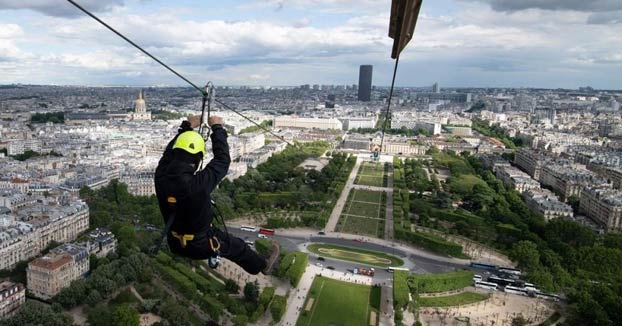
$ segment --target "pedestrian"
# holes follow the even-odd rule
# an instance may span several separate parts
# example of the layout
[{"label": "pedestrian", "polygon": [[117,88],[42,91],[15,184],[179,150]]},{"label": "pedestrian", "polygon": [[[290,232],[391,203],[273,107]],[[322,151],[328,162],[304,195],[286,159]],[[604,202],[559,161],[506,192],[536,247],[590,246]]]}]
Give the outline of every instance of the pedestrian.
[{"label": "pedestrian", "polygon": [[270,274],[279,255],[279,245],[273,242],[268,255],[264,257],[253,250],[241,239],[224,232],[213,225],[214,213],[210,195],[227,173],[231,160],[223,118],[216,116],[209,117],[208,123],[211,128],[213,158],[201,171],[199,168],[206,153],[205,142],[202,136],[192,129],[200,126],[200,116],[190,116],[186,121],[182,122],[177,135],[169,142],[155,171],[155,188],[161,212],[165,223],[170,230],[165,229],[167,241],[170,249],[174,254],[197,260],[212,259],[217,262],[221,255],[242,267],[247,273],[254,274],[262,273]]}]

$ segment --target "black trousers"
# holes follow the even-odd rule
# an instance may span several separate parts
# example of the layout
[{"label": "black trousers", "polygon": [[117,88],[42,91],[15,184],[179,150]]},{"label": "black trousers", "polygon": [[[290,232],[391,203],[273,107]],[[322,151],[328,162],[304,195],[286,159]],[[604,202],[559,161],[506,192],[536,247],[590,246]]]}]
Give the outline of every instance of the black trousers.
[{"label": "black trousers", "polygon": [[241,239],[226,233],[216,227],[212,227],[212,229],[207,232],[194,235],[194,239],[187,242],[186,247],[182,247],[182,243],[170,233],[167,238],[169,247],[173,253],[189,258],[197,260],[205,260],[216,255],[211,247],[209,239],[215,236],[220,244],[220,256],[233,262],[244,269],[247,273],[255,275],[265,268],[267,263],[265,258],[252,249]]}]

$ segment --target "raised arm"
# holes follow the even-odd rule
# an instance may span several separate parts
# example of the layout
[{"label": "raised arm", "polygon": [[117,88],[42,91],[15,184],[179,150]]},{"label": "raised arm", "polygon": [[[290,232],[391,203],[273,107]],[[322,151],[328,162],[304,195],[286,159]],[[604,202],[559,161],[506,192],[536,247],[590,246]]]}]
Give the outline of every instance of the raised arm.
[{"label": "raised arm", "polygon": [[215,116],[209,118],[208,124],[210,124],[212,132],[211,134],[213,157],[203,170],[197,173],[197,186],[204,188],[210,194],[218,184],[227,174],[231,161],[227,139],[227,133],[223,126],[224,122],[222,118]]}]

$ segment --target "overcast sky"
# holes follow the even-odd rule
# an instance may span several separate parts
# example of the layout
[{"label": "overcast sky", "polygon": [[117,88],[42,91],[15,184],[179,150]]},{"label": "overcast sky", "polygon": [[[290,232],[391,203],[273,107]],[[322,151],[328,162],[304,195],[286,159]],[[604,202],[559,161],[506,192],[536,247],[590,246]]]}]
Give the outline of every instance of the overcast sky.
[{"label": "overcast sky", "polygon": [[[218,85],[354,84],[358,82],[358,67],[362,64],[374,64],[374,85],[389,85],[392,69],[390,55],[392,40],[387,37],[390,4],[389,0],[195,0],[75,0],[199,84],[211,81]],[[425,0],[415,36],[401,57],[397,81],[398,86],[426,86],[438,81],[441,86],[574,88],[589,85],[597,88],[622,89],[622,0]],[[12,83],[90,85],[182,85],[180,81],[63,0],[0,0],[0,84]]]}]

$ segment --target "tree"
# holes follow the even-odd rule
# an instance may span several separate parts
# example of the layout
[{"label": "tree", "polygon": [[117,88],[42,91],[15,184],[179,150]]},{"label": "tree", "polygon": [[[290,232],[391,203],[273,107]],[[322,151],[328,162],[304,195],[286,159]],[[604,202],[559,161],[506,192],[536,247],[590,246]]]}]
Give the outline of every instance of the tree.
[{"label": "tree", "polygon": [[100,304],[88,310],[87,321],[90,326],[107,326],[112,325],[113,321],[112,320],[112,313],[110,309],[111,308],[104,304]]},{"label": "tree", "polygon": [[536,244],[530,241],[520,241],[514,245],[510,253],[510,258],[517,262],[519,267],[531,269],[536,268],[540,266],[540,255]]},{"label": "tree", "polygon": [[225,284],[225,290],[230,293],[237,293],[239,292],[239,288],[238,284],[234,281],[230,279],[226,279]]},{"label": "tree", "polygon": [[526,319],[524,318],[522,314],[518,316],[513,318],[511,324],[511,326],[524,326],[528,325],[528,323]]},{"label": "tree", "polygon": [[98,290],[92,289],[87,296],[85,301],[88,305],[93,307],[103,299],[101,295]]},{"label": "tree", "polygon": [[128,305],[119,305],[114,311],[112,315],[112,325],[119,326],[140,326],[140,318],[138,312]]},{"label": "tree", "polygon": [[259,286],[257,282],[257,281],[253,282],[248,282],[245,284],[244,291],[244,295],[246,300],[250,302],[257,302],[257,300],[259,296]]},{"label": "tree", "polygon": [[7,319],[0,321],[0,325],[5,326],[41,325],[52,326],[57,326],[72,325],[73,321],[72,317],[64,313],[57,313],[49,306],[38,302],[29,300],[24,305],[15,315]]}]

